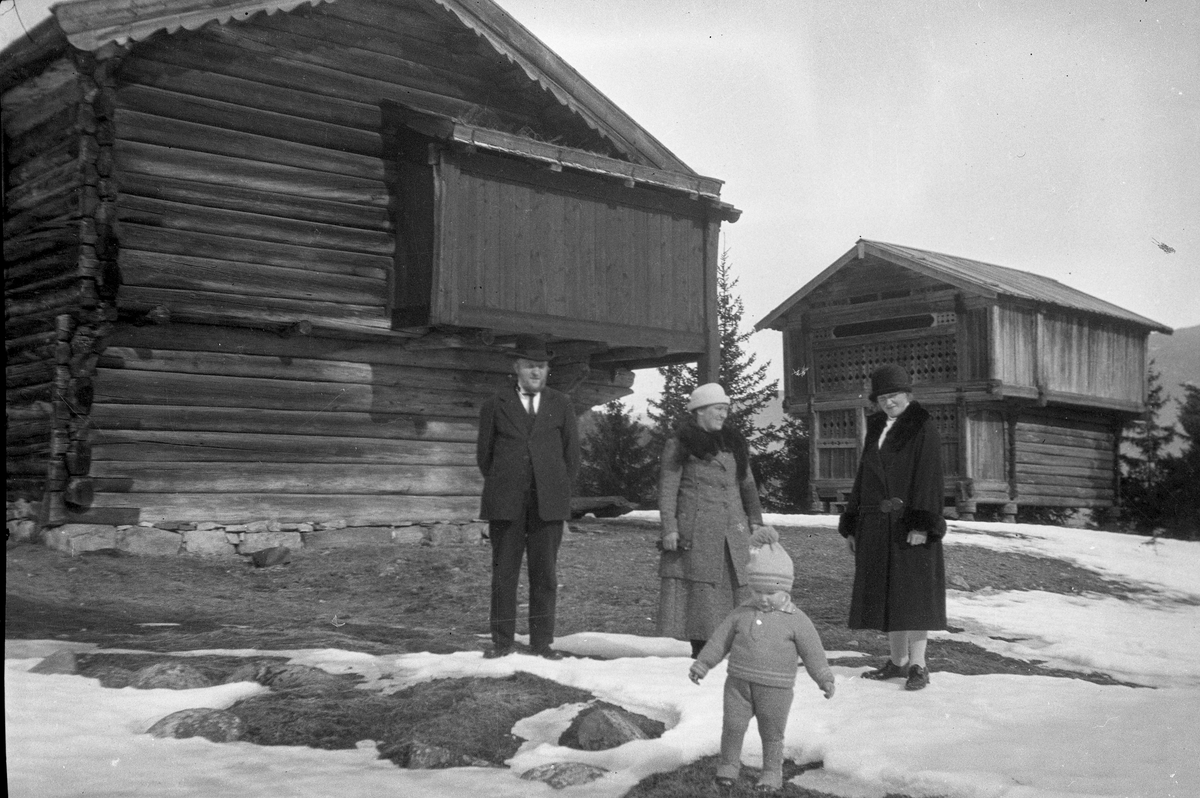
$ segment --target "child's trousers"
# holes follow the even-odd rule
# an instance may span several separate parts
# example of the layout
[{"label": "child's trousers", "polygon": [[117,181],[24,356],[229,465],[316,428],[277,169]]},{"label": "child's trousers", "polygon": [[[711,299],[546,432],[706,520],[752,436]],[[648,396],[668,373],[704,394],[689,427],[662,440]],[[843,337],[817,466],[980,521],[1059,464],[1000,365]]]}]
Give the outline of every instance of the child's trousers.
[{"label": "child's trousers", "polygon": [[756,718],[763,745],[763,774],[759,783],[778,789],[782,784],[783,739],[794,692],[793,688],[771,687],[753,683],[734,676],[727,676],[724,688],[724,713],[720,757],[717,772],[717,777],[737,779],[740,773],[743,739],[751,718]]}]

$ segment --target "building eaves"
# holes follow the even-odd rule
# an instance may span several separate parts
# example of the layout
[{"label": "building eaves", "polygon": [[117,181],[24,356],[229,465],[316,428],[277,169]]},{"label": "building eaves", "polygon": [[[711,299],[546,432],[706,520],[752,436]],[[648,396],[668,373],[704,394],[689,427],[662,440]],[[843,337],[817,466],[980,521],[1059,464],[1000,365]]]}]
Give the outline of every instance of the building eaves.
[{"label": "building eaves", "polygon": [[1170,334],[1171,328],[1047,277],[995,264],[877,241],[864,241],[868,245],[883,252],[891,252],[900,265],[922,263],[948,278],[970,282],[983,290],[1005,296],[1114,318]]},{"label": "building eaves", "polygon": [[666,190],[709,202],[725,221],[736,221],[742,212],[728,204],[720,201],[721,180],[689,173],[681,173],[642,165],[527,137],[470,125],[451,118],[408,107],[405,112],[404,125],[431,137],[466,147],[479,149],[540,163],[555,171],[566,169],[599,175],[619,180],[629,186],[640,185]]},{"label": "building eaves", "polygon": [[[428,0],[452,14],[460,24],[484,39],[500,55],[520,68],[528,77],[634,161],[678,173],[696,174],[681,160],[521,24],[491,0]],[[51,11],[72,46],[94,52],[109,44],[141,41],[157,33],[197,29],[210,22],[224,23],[248,18],[260,12],[271,14],[290,11],[304,5],[316,6],[338,0],[77,0],[56,5]]]},{"label": "building eaves", "polygon": [[95,51],[110,43],[123,44],[131,40],[140,41],[159,32],[172,33],[180,29],[193,30],[214,21],[224,24],[232,20],[243,20],[261,12],[271,14],[290,11],[303,5],[317,6],[328,0],[77,0],[52,7],[52,12],[72,45],[82,50]]},{"label": "building eaves", "polygon": [[527,76],[548,91],[562,104],[577,114],[591,127],[610,139],[628,154],[641,156],[652,166],[677,172],[693,173],[691,169],[525,27],[490,0],[433,0],[439,5],[451,12],[466,26],[484,38],[496,51],[521,68]]},{"label": "building eaves", "polygon": [[783,316],[815,289],[847,264],[867,253],[874,255],[904,268],[912,269],[981,295],[992,297],[1003,296],[1112,318],[1167,334],[1173,332],[1169,327],[1046,277],[989,263],[883,242],[860,239],[855,246],[755,324],[755,329],[776,328]]}]

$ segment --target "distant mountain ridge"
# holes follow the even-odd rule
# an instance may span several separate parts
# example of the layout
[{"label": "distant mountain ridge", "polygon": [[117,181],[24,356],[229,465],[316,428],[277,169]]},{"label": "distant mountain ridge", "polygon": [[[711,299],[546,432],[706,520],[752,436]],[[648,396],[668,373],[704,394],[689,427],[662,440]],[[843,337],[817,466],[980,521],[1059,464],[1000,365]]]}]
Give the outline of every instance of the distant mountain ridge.
[{"label": "distant mountain ridge", "polygon": [[1166,426],[1176,423],[1178,406],[1176,400],[1182,401],[1184,394],[1179,385],[1189,383],[1200,385],[1200,325],[1188,327],[1176,329],[1171,336],[1152,332],[1148,345],[1148,354],[1160,376],[1160,383],[1166,396],[1170,397],[1160,413],[1159,423]]}]

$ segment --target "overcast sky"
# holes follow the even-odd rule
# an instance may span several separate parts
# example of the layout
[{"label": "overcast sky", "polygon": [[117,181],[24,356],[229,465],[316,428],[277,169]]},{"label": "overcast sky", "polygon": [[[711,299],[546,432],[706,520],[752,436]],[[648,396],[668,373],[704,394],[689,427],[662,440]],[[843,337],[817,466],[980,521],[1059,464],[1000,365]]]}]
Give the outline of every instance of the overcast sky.
[{"label": "overcast sky", "polygon": [[[1029,1],[718,0],[500,0],[500,4],[696,171],[726,181],[722,197],[745,212],[739,222],[725,225],[725,243],[739,279],[748,325],[758,320],[851,247],[859,236],[967,257],[1042,274],[1175,328],[1200,324],[1200,4],[1193,0],[1106,0],[1089,3]],[[766,331],[752,338],[752,347],[782,370],[780,334]],[[44,18],[45,0],[16,0],[26,26]],[[5,41],[17,30],[12,0],[3,0]]]}]

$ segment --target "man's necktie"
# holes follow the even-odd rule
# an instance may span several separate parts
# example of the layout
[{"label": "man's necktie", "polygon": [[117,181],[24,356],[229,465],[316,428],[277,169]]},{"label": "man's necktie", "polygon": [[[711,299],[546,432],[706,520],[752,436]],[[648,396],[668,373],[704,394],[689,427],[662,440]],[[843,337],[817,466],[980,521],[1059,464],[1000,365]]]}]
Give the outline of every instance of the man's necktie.
[{"label": "man's necktie", "polygon": [[536,414],[534,402],[534,398],[536,394],[532,393],[522,392],[522,396],[524,397],[528,415],[534,418]]}]

